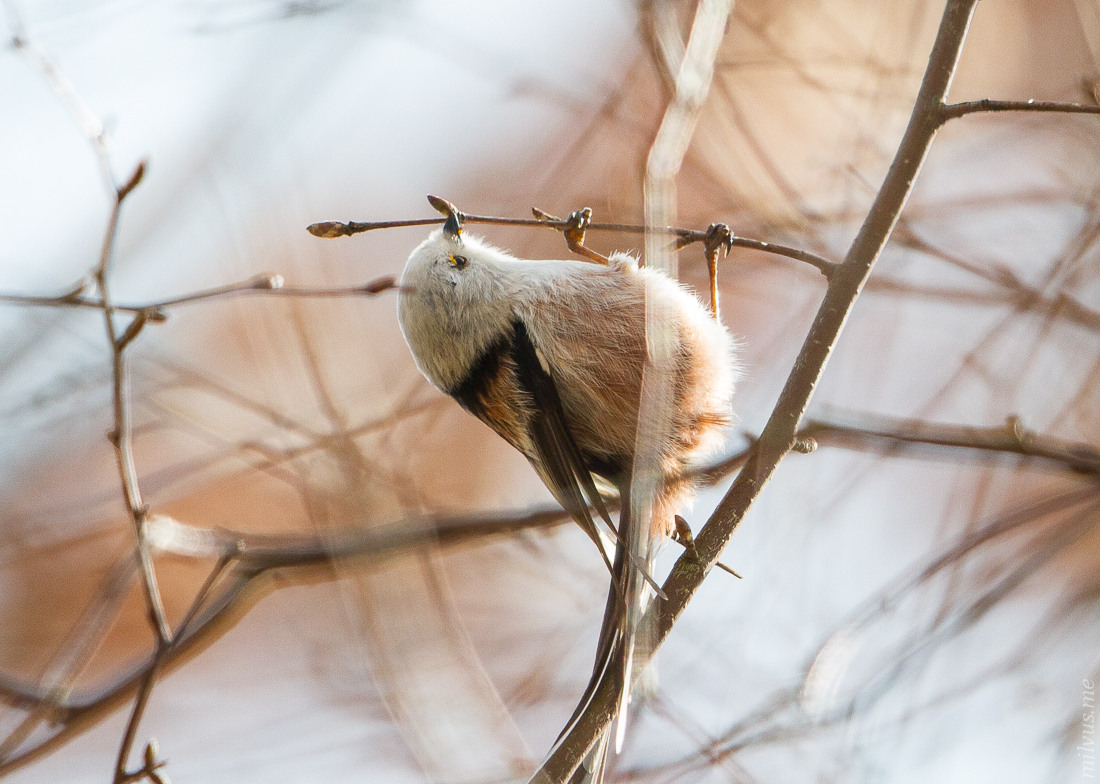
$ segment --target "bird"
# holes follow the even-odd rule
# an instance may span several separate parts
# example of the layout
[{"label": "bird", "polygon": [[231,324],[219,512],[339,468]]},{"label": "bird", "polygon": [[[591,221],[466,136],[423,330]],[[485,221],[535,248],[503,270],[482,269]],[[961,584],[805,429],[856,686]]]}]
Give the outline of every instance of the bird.
[{"label": "bird", "polygon": [[[604,678],[613,677],[620,703],[616,747],[621,746],[640,619],[648,601],[660,591],[650,573],[656,548],[673,530],[675,517],[694,497],[691,468],[718,450],[733,419],[732,396],[738,371],[735,339],[694,294],[661,271],[643,266],[627,252],[605,258],[588,251],[584,260],[520,259],[465,231],[461,214],[445,199],[428,198],[448,218],[409,255],[398,285],[397,321],[417,367],[432,385],[453,398],[525,456],[554,497],[595,542],[612,576],[592,675],[571,724]],[[575,773],[574,781],[602,781],[608,742],[607,733]],[[665,404],[660,411],[642,410],[647,382],[663,379]],[[620,503],[617,525],[612,522],[601,489]],[[595,519],[599,518],[611,536],[603,538]],[[609,556],[606,541],[614,541],[614,554]]]}]

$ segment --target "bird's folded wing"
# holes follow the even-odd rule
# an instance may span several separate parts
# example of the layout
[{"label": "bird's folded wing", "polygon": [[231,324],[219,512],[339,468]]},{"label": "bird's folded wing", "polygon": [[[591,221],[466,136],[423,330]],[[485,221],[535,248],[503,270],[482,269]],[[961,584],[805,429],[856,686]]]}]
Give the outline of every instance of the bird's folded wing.
[{"label": "bird's folded wing", "polygon": [[547,486],[555,497],[597,545],[610,570],[611,564],[589,507],[595,509],[611,531],[618,535],[569,427],[555,382],[540,361],[537,351],[522,321],[516,321],[511,356],[516,366],[518,383],[534,402],[528,429],[535,455],[533,462]]}]

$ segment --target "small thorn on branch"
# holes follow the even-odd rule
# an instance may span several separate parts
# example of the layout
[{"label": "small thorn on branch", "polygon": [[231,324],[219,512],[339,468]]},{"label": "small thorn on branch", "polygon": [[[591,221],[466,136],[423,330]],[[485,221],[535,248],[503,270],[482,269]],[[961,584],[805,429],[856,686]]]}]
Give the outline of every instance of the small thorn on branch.
[{"label": "small thorn on branch", "polygon": [[85,276],[74,284],[72,288],[57,297],[58,302],[73,302],[80,299],[81,296],[86,293],[93,284],[93,279],[89,276]]},{"label": "small thorn on branch", "polygon": [[734,577],[738,579],[743,579],[742,575],[720,561],[715,562],[716,567],[726,572]]}]

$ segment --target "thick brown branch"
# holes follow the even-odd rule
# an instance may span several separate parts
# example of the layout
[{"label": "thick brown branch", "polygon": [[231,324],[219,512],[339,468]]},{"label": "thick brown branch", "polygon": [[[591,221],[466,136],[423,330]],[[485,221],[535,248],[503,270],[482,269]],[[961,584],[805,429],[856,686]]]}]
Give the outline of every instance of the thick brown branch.
[{"label": "thick brown branch", "polygon": [[[824,299],[792,371],[757,446],[731,488],[696,539],[700,561],[681,557],[663,587],[669,600],[654,603],[646,622],[652,621],[654,649],[667,636],[783,457],[796,443],[799,426],[820,377],[854,303],[897,222],[941,122],[940,115],[977,0],[948,0],[911,117],[889,172],[843,264],[833,273]],[[597,689],[588,709],[536,775],[536,780],[562,782],[574,770],[587,749],[606,731],[614,711],[614,694],[609,682]]]}]

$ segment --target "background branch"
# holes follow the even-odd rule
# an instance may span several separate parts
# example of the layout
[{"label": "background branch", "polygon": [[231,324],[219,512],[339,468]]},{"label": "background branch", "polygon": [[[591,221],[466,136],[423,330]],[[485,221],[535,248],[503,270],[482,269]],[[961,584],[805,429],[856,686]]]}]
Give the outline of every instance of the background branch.
[{"label": "background branch", "polygon": [[1005,100],[982,99],[978,100],[943,105],[941,112],[945,122],[957,118],[978,113],[1009,112],[1027,112],[1081,114],[1100,114],[1100,105],[1088,105],[1047,101],[1025,100],[1021,101]]}]

